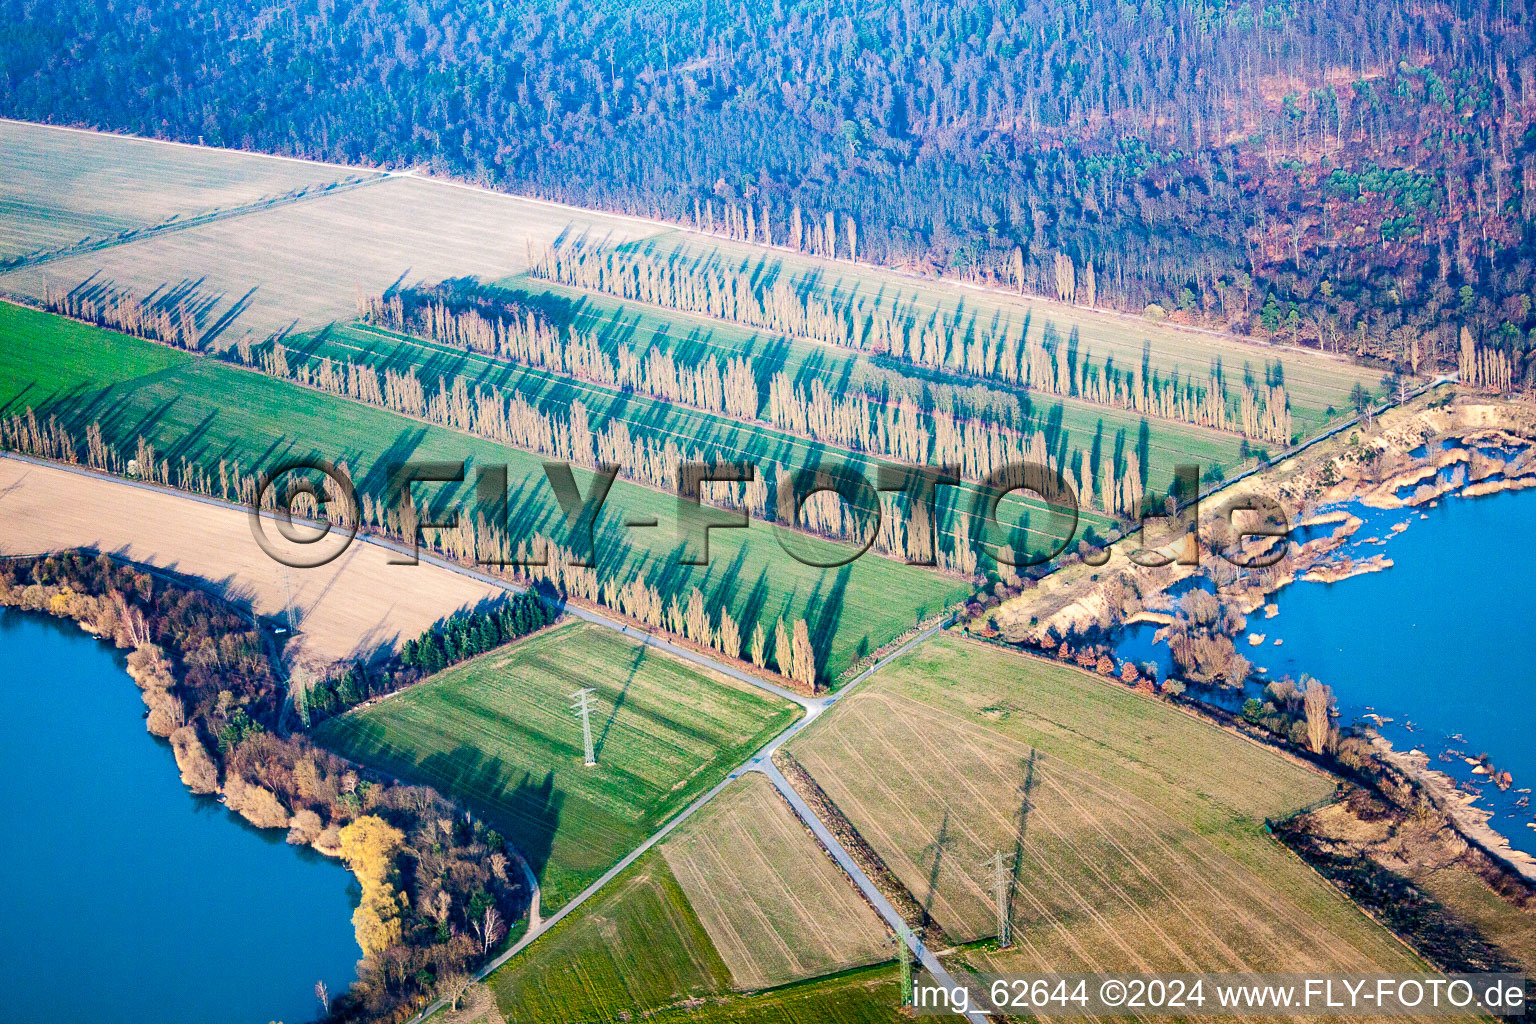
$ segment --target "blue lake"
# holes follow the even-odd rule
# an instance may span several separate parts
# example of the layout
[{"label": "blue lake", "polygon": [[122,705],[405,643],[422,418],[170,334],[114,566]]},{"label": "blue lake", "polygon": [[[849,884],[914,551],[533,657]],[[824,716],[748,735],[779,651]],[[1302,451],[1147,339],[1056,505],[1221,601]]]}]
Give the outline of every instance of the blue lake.
[{"label": "blue lake", "polygon": [[321,978],[338,995],[351,983],[359,953],[349,921],[357,895],[350,876],[340,864],[286,843],[282,831],[258,831],[211,799],[193,797],[181,785],[170,747],[146,733],[137,689],[124,672],[121,654],[68,623],[0,608],[0,641],[7,655],[0,679],[6,713],[0,731],[0,802],[12,817],[0,843],[7,893],[0,905],[0,983],[9,1024],[54,1024],[59,1021],[111,1021],[117,1024],[300,1024],[319,1015],[313,986]]},{"label": "blue lake", "polygon": [[[1531,787],[1536,786],[1536,642],[1528,587],[1536,574],[1536,550],[1526,537],[1536,520],[1536,489],[1474,498],[1445,498],[1435,507],[1383,511],[1352,504],[1341,507],[1365,521],[1342,551],[1361,559],[1385,553],[1394,566],[1331,584],[1295,582],[1276,594],[1277,617],[1252,614],[1238,648],[1263,674],[1250,681],[1248,695],[1259,696],[1266,681],[1310,674],[1333,688],[1345,723],[1373,714],[1385,719],[1377,729],[1400,750],[1421,749],[1431,764],[1481,796],[1481,806],[1495,812],[1490,824],[1517,848],[1536,854]],[[1117,653],[1166,675],[1172,665],[1168,645],[1153,641],[1159,626],[1145,623],[1125,627],[1116,643]],[[1465,761],[1485,754],[1515,781],[1503,792]],[[1214,688],[1199,695],[1235,709],[1242,695]],[[1249,634],[1262,634],[1265,642],[1255,647],[1244,642]]]},{"label": "blue lake", "polygon": [[[1528,537],[1536,521],[1536,490],[1468,499],[1451,497],[1433,508],[1381,511],[1350,506],[1365,522],[1346,550],[1360,558],[1383,552],[1395,562],[1392,568],[1330,584],[1294,583],[1276,595],[1277,617],[1249,616],[1249,631],[1267,636],[1264,645],[1240,650],[1272,678],[1307,673],[1333,687],[1346,721],[1372,711],[1392,720],[1379,729],[1399,749],[1421,748],[1429,755],[1431,766],[1475,787],[1496,815],[1490,823],[1518,848],[1536,853],[1532,807],[1517,807],[1521,789],[1536,785],[1536,650],[1530,586],[1536,575],[1536,551]],[[1501,792],[1462,760],[1485,754],[1515,778],[1510,792]],[[1393,535],[1394,523],[1407,523],[1406,531]]]}]

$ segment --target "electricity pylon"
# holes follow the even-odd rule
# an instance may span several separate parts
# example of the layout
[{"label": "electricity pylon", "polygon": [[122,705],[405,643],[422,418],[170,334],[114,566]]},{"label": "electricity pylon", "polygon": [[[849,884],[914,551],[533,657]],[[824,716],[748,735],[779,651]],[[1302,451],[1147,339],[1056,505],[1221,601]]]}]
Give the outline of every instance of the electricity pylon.
[{"label": "electricity pylon", "polygon": [[1008,897],[1011,886],[1011,872],[1002,852],[998,851],[986,864],[992,868],[996,916],[997,920],[997,941],[1000,948],[1008,948],[1011,944],[1011,925],[1008,914]]},{"label": "electricity pylon", "polygon": [[285,604],[284,609],[288,629],[289,639],[293,639],[294,627],[294,618],[293,611],[294,605],[290,572],[285,568],[282,572],[282,577],[285,589]]},{"label": "electricity pylon", "polygon": [[913,1001],[913,984],[911,958],[909,944],[912,934],[908,927],[902,922],[895,931],[894,941],[900,972],[901,1006],[910,1006]]},{"label": "electricity pylon", "polygon": [[571,706],[572,711],[580,715],[582,722],[585,757],[585,766],[594,766],[596,763],[590,721],[590,712],[592,696],[596,690],[589,688],[584,688],[570,696],[574,702]]}]

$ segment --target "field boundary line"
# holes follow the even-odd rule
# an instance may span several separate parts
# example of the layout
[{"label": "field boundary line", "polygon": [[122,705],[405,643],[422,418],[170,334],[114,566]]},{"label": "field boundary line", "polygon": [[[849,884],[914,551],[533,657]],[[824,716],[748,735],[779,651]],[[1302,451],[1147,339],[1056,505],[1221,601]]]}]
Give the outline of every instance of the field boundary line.
[{"label": "field boundary line", "polygon": [[[620,399],[639,398],[656,406],[672,406],[708,420],[718,420],[739,431],[752,431],[795,449],[809,449],[819,446],[823,452],[805,451],[805,455],[832,454],[845,460],[890,465],[900,469],[925,468],[928,464],[903,460],[893,456],[794,433],[759,418],[747,419],[657,397],[639,391],[627,392],[619,387],[572,372],[536,366],[499,355],[460,349],[430,339],[392,331],[359,320],[346,325],[350,329],[396,343],[397,348],[409,345],[427,353],[464,358],[466,366],[472,358],[483,361],[488,372],[509,370],[572,383],[590,395]],[[454,378],[515,397],[523,393],[516,387],[454,373]],[[662,433],[688,442],[696,439],[667,427],[653,427],[628,418],[619,418],[637,432]],[[1104,522],[1088,524],[1113,527],[1117,522],[1111,514],[1095,508],[1082,508],[1079,513],[1079,523],[1093,518]],[[1025,505],[1030,511],[1051,511],[1048,503],[1034,498],[1012,498],[1008,498]],[[963,479],[956,489],[968,494],[979,494],[983,481]],[[711,441],[713,445],[739,455],[752,455],[751,450]],[[1032,527],[1024,527],[1022,532],[1061,540]],[[303,353],[302,358],[311,361],[327,357]],[[1167,446],[1156,446],[1170,452],[1175,450]],[[275,378],[298,384],[289,378]],[[339,396],[355,402],[347,395]]]},{"label": "field boundary line", "polygon": [[749,242],[714,233],[692,225],[633,214],[587,207],[520,192],[494,189],[413,169],[405,173],[425,181],[478,192],[501,196],[564,210],[572,210],[660,228],[657,235],[674,232],[718,243],[793,257],[814,265],[823,265],[834,268],[864,268],[925,285],[938,286],[962,292],[971,291],[994,297],[1000,302],[1036,304],[1072,311],[1076,314],[1124,322],[1124,326],[1151,327],[1167,331],[1192,333],[1240,346],[1280,353],[1292,352],[1349,367],[1357,365],[1341,354],[1285,345],[1214,328],[1174,323],[1152,323],[1134,312],[1062,302],[1042,293],[1015,292],[1000,287],[943,276],[930,276],[887,263],[863,262],[853,259],[812,254],[778,243]]},{"label": "field boundary line", "polygon": [[[524,641],[543,636],[570,623],[562,608],[561,613],[554,621],[529,633],[525,633],[489,650],[446,666],[440,672],[474,660],[486,654],[505,651],[522,645]],[[438,673],[425,675],[413,682],[384,694],[368,698],[323,721],[330,721],[348,717],[354,713],[378,706],[412,690]],[[447,623],[457,616],[451,615],[441,621]],[[302,629],[296,629],[295,633],[302,633]]]},{"label": "field boundary line", "polygon": [[[248,365],[232,360],[222,359],[210,350],[189,350],[157,339],[125,334],[116,329],[45,309],[36,299],[7,292],[0,286],[0,302],[97,329],[110,334],[192,356],[192,360],[188,365],[195,367],[201,365],[198,360],[206,360],[236,372],[252,374],[257,377],[286,386],[290,386],[314,394],[328,396],[342,402],[437,429],[468,437],[482,443],[501,446],[543,460],[550,458],[533,449],[474,432],[468,429],[428,419],[425,414],[416,415],[327,390],[315,384],[306,384],[291,378],[273,376],[254,365]],[[852,541],[828,537],[800,526],[785,527],[814,541],[835,545],[852,546]],[[676,493],[634,478],[621,477],[619,482],[668,498],[676,498]],[[540,373],[578,384],[587,383],[579,379],[536,368],[527,368],[519,364],[509,364],[512,368],[534,373]],[[873,552],[873,556],[894,564],[916,565],[894,555]],[[934,569],[934,575],[954,578],[954,574],[933,566],[923,566]],[[767,528],[782,526],[777,520],[755,520]],[[168,367],[139,377],[172,371],[176,367]],[[83,468],[76,464],[58,462],[59,467]],[[196,497],[207,497],[189,492],[182,492],[175,488],[168,489]],[[662,400],[639,396],[660,404],[669,404]],[[886,458],[886,461],[901,468],[905,465]],[[1032,528],[1025,528],[1024,533],[1043,533]],[[878,465],[881,459],[870,456],[868,460]],[[514,395],[519,393],[514,389],[506,389],[504,393]],[[1092,512],[1093,518],[1105,518],[1101,513]],[[1016,499],[1030,507],[1029,499]],[[582,471],[593,472],[590,467],[581,466]],[[591,385],[590,390],[599,390],[599,385]],[[715,414],[704,412],[698,414],[708,417]],[[1113,527],[1113,520],[1108,520],[1105,525]],[[1085,521],[1085,516],[1079,515],[1079,522]],[[962,484],[971,487],[980,486],[975,484]],[[364,531],[359,530],[358,536],[364,536]],[[140,377],[126,379],[135,382]],[[41,464],[56,464],[42,460]],[[500,387],[492,389],[502,393]],[[793,435],[789,435],[791,441],[796,440]],[[965,577],[958,577],[962,583]],[[691,407],[681,407],[693,411]],[[675,436],[683,436],[670,431]],[[406,553],[402,547],[399,552]],[[114,386],[125,382],[119,381]]]},{"label": "field boundary line", "polygon": [[1324,873],[1284,842],[1266,827],[1264,837],[1278,847],[1321,881],[1331,897],[1336,897],[1356,913],[1371,921],[1415,959],[1433,968],[1433,962],[1415,947],[1394,928],[1353,897],[1335,880]]},{"label": "field boundary line", "polygon": [[[747,771],[770,756],[772,751],[819,715],[836,697],[818,699],[807,697],[751,675],[613,619],[581,607],[567,605],[568,614],[615,631],[646,646],[654,646],[681,659],[770,692],[800,706],[805,712],[713,787],[701,795],[554,914],[532,927],[518,942],[481,968],[474,977],[480,981],[517,954],[592,896]],[[0,451],[0,458],[31,465],[60,469],[80,476],[199,502],[207,505],[249,513],[249,507],[214,497],[102,473],[74,464],[61,463],[9,451]],[[512,593],[522,593],[526,589],[515,584],[453,563],[423,551],[417,553],[418,560],[485,582]],[[407,547],[359,531],[356,538],[399,553],[408,553]],[[437,999],[411,1020],[422,1021],[445,1005]],[[909,641],[901,650],[927,638],[932,630]],[[865,670],[863,678],[873,672],[877,665]],[[275,513],[263,512],[264,516],[275,517]]]},{"label": "field boundary line", "polygon": [[[622,634],[633,641],[657,648],[682,660],[760,689],[802,706],[820,708],[821,702],[671,641],[664,636],[644,630],[623,620],[568,601],[564,609],[568,614]],[[0,450],[0,458],[36,466],[55,469],[92,479],[192,501],[249,515],[251,506],[221,498],[98,471],[83,465],[45,459],[9,450]],[[525,593],[529,588],[519,583],[473,569],[419,548],[413,551],[410,547],[359,528],[355,541],[377,546],[396,554],[413,555],[419,561],[475,580],[513,594]],[[276,521],[279,517],[271,510],[261,510],[261,517]]]},{"label": "field boundary line", "polygon": [[[520,278],[538,282],[542,293],[560,296],[560,290],[570,291],[581,297],[596,296],[609,300],[620,306],[630,303],[671,313],[700,318],[771,340],[778,338],[808,345],[825,347],[846,354],[849,360],[865,359],[875,361],[869,352],[790,334],[779,334],[726,319],[620,297],[611,292],[585,288],[533,276],[524,271],[507,279],[515,282]],[[988,387],[1017,396],[1027,395],[1050,400],[1102,416],[1112,413],[1124,414],[1127,420],[1150,420],[1197,433],[1209,433],[1221,438],[1236,437],[1252,440],[1234,432],[1140,412],[1120,406],[1102,404],[1077,396],[1055,395],[1026,385],[975,375],[970,375]],[[840,374],[801,363],[796,370],[814,372],[817,379],[836,382]],[[901,361],[902,368],[939,378],[948,371]],[[614,319],[602,320],[599,313],[583,309],[571,318],[600,319],[595,330],[601,330],[604,324],[618,324]],[[717,355],[737,354],[737,350],[728,345],[707,346]],[[1152,449],[1174,452],[1180,449],[1168,444],[1153,444]],[[957,422],[987,422],[980,417],[957,417]],[[1001,429],[1022,433],[1021,427],[998,423]],[[652,338],[663,332],[651,328],[648,332]],[[414,335],[404,335],[416,341],[426,341]],[[1137,424],[1126,422],[1126,428]],[[463,350],[444,349],[455,353]]]},{"label": "field boundary line", "polygon": [[[907,947],[938,983],[952,990],[959,985],[939,960],[927,947],[919,936],[907,926],[896,910],[854,860],[848,852],[771,761],[750,768],[765,775],[842,869],[853,881],[892,931],[899,936],[905,933]],[[971,1010],[964,1015],[973,1024],[988,1024],[989,1017],[978,1010]]]},{"label": "field boundary line", "polygon": [[183,218],[179,217],[132,230],[127,236],[117,235],[94,239],[32,255],[22,256],[12,263],[0,267],[1,275],[73,257],[85,255],[153,239],[179,231],[201,227],[307,201],[321,199],[400,177],[399,174],[374,172],[367,177],[312,186],[296,194],[287,193],[264,197],[241,205],[208,210]]},{"label": "field boundary line", "polygon": [[[477,981],[483,981],[534,942],[594,895],[729,786],[732,782],[748,772],[762,772],[794,807],[793,789],[786,793],[773,778],[777,771],[772,764],[772,754],[784,743],[817,719],[851,689],[868,678],[877,670],[907,651],[930,638],[953,621],[954,616],[950,615],[912,637],[885,658],[868,667],[839,691],[823,698],[811,698],[731,669],[727,674],[784,697],[799,705],[805,712],[718,783],[682,810],[585,889],[570,900],[555,913],[527,931],[515,944],[481,967],[474,976]],[[832,835],[807,807],[805,814],[795,809],[834,860],[872,903],[871,893],[883,902],[884,898],[863,875],[849,872],[843,861],[848,855],[843,851],[843,858],[822,837]],[[923,964],[937,977],[949,978],[942,965],[913,935],[913,951],[926,959]],[[440,998],[429,1004],[411,1019],[410,1024],[420,1024],[443,1008],[447,1003]],[[619,631],[635,640],[645,634],[619,623]],[[585,617],[593,615],[592,621],[614,622],[576,607],[574,612]],[[674,653],[683,653],[664,640],[653,638],[653,642]],[[987,1024],[986,1018],[977,1015],[972,1017],[973,1024]],[[699,655],[687,659],[701,664],[712,659],[699,659]]]},{"label": "field boundary line", "polygon": [[1123,692],[1142,700],[1153,701],[1220,732],[1240,738],[1257,747],[1277,755],[1323,778],[1338,782],[1340,777],[1317,764],[1290,751],[1230,726],[1196,707],[1180,701],[1159,700],[1153,695],[1118,682],[1118,677],[1105,677],[1090,669],[1043,655],[1019,646],[962,632],[953,635],[962,642],[984,648],[997,650],[1028,660],[1067,669],[1092,679],[1118,692]]},{"label": "field boundary line", "polygon": [[124,132],[5,117],[0,117],[0,123],[60,132],[101,137],[122,141],[136,142],[297,163],[356,171],[365,170],[382,173],[379,169],[324,160],[200,143],[192,143]]}]

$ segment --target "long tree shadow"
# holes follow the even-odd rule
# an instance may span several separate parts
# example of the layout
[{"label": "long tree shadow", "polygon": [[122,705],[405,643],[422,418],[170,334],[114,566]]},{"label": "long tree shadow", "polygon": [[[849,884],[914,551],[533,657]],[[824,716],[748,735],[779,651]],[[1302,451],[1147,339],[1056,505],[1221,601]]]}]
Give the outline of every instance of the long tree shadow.
[{"label": "long tree shadow", "polygon": [[[827,665],[845,608],[847,590],[852,571],[852,562],[839,568],[826,597],[818,600],[814,595],[810,606],[807,610],[807,620],[816,615],[812,624],[812,643],[817,665],[823,667]],[[867,653],[867,634],[860,644],[855,660]]]},{"label": "long tree shadow", "polygon": [[932,919],[933,905],[945,851],[949,849],[953,842],[948,829],[949,812],[946,807],[939,831],[932,842],[923,849],[923,855],[931,854],[932,858],[923,905],[925,919]]},{"label": "long tree shadow", "polygon": [[1039,756],[1037,748],[1031,748],[1029,756],[1024,765],[1024,778],[1018,790],[1020,803],[1016,818],[1015,844],[1012,862],[1012,872],[1005,907],[1008,920],[1013,920],[1013,903],[1022,872],[1028,818],[1033,808],[1031,795],[1038,784],[1036,770]]},{"label": "long tree shadow", "polygon": [[594,756],[601,757],[606,741],[618,714],[626,702],[628,693],[646,656],[647,648],[642,644],[636,650],[624,682],[598,737],[594,745]]}]

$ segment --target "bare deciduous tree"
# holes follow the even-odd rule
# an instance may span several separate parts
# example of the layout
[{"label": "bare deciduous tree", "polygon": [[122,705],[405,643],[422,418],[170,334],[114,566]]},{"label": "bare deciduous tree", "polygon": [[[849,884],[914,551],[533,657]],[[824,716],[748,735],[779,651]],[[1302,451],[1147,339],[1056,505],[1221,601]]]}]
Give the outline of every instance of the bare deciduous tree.
[{"label": "bare deciduous tree", "polygon": [[472,979],[468,975],[461,972],[454,972],[444,975],[438,987],[439,996],[447,1002],[451,1010],[456,1011],[460,1008],[460,1004],[473,983]]},{"label": "bare deciduous tree", "polygon": [[482,952],[487,953],[501,938],[505,933],[505,927],[500,914],[496,907],[491,906],[486,908],[485,914],[481,920],[473,922],[473,929],[482,946]]}]

